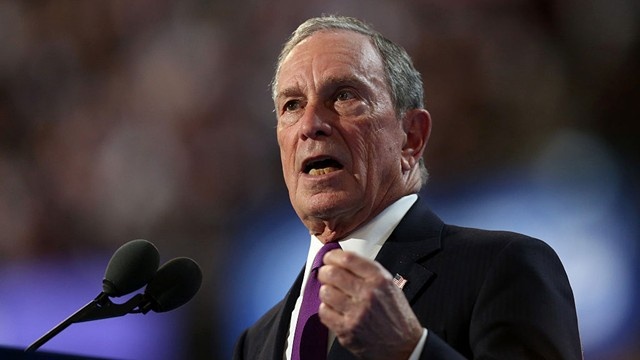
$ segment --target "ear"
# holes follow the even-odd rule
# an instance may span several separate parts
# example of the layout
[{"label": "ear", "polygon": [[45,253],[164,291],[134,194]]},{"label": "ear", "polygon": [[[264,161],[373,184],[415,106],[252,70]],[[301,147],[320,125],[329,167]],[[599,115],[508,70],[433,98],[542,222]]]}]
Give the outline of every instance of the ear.
[{"label": "ear", "polygon": [[407,171],[413,168],[419,161],[423,154],[430,135],[432,123],[430,113],[424,109],[413,109],[408,111],[407,111],[403,119],[403,129],[406,136],[406,140],[402,150],[402,165],[403,171]]}]

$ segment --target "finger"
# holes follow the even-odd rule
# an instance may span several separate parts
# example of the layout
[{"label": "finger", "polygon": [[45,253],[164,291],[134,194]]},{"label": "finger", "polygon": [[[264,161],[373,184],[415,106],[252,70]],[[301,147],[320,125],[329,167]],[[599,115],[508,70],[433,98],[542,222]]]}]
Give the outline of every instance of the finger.
[{"label": "finger", "polygon": [[337,334],[344,332],[344,316],[329,306],[325,303],[321,303],[319,307],[318,314],[320,320],[326,327],[332,331]]},{"label": "finger", "polygon": [[340,290],[348,296],[354,296],[361,291],[365,281],[363,278],[357,276],[348,270],[334,265],[323,265],[318,271],[318,279],[321,284],[332,286]]},{"label": "finger", "polygon": [[325,255],[323,260],[326,265],[334,265],[345,269],[357,276],[362,278],[366,278],[379,275],[380,273],[387,274],[389,273],[378,263],[374,261],[356,254],[357,253],[346,251],[334,251],[329,252]]},{"label": "finger", "polygon": [[329,307],[337,312],[341,315],[344,315],[353,305],[353,299],[341,290],[333,286],[329,285],[322,285],[320,289],[319,295],[321,302],[325,304]]},{"label": "finger", "polygon": [[326,326],[332,331],[341,321],[342,315],[326,304],[325,303],[321,303],[318,310],[318,315],[322,323]]}]

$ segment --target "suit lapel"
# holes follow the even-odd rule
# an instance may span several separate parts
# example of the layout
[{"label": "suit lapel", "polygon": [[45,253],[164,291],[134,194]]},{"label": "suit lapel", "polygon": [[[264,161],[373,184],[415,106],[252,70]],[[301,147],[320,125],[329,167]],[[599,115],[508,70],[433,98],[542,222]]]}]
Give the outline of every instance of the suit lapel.
[{"label": "suit lapel", "polygon": [[[441,235],[444,224],[426,205],[424,201],[419,198],[401,221],[385,243],[376,258],[392,275],[399,274],[408,281],[402,289],[410,304],[418,293],[424,290],[429,285],[429,281],[435,274],[421,265],[419,261],[437,252],[441,247]],[[342,360],[357,359],[347,350],[336,340],[331,347],[328,358],[332,360]]]},{"label": "suit lapel", "polygon": [[398,225],[384,245],[376,258],[392,275],[398,274],[408,281],[402,289],[411,304],[415,296],[429,285],[429,281],[434,274],[419,263],[419,261],[439,251],[441,246],[441,234],[444,224],[426,205],[420,197]]},{"label": "suit lapel", "polygon": [[273,347],[273,355],[272,359],[277,360],[282,359],[285,349],[291,318],[291,314],[294,308],[296,301],[300,294],[300,290],[303,277],[304,267],[296,279],[286,296],[284,300],[284,304],[278,317],[276,334],[273,343],[267,342],[264,347]]}]

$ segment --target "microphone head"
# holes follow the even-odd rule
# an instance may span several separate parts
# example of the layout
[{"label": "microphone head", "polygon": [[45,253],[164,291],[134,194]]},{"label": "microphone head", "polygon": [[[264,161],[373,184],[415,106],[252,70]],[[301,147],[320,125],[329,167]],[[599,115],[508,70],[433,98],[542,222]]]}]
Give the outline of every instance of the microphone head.
[{"label": "microphone head", "polygon": [[158,270],[155,276],[147,286],[145,290],[145,296],[150,302],[148,306],[152,310],[156,312],[164,312],[172,310],[187,303],[198,291],[202,282],[202,273],[200,267],[194,260],[184,257],[180,257],[171,260],[162,265]]},{"label": "microphone head", "polygon": [[137,239],[128,242],[118,248],[111,258],[106,269],[103,281],[103,292],[110,297],[117,297],[128,294],[146,285],[155,275],[159,265],[159,253],[156,247],[147,240]]}]

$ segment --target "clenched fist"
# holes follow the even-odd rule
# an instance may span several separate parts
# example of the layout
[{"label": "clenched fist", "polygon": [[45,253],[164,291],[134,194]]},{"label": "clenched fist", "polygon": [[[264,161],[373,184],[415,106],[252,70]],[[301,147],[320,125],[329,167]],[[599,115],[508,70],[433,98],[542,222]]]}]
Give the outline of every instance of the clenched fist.
[{"label": "clenched fist", "polygon": [[420,339],[423,329],[402,292],[392,281],[392,275],[378,263],[353,253],[335,249],[324,256],[324,266],[319,269],[318,278],[321,283],[319,316],[323,324],[335,333],[337,340],[357,357],[365,359],[406,359],[410,356]]}]

